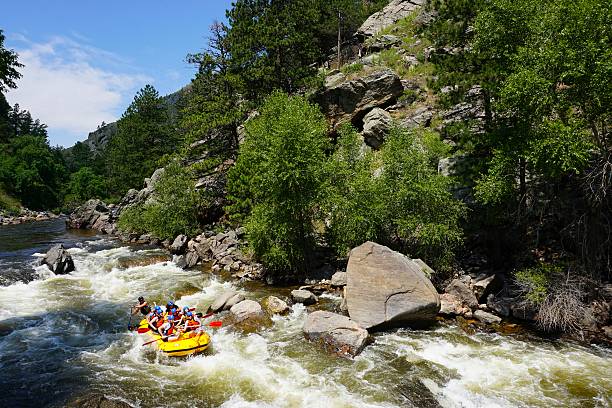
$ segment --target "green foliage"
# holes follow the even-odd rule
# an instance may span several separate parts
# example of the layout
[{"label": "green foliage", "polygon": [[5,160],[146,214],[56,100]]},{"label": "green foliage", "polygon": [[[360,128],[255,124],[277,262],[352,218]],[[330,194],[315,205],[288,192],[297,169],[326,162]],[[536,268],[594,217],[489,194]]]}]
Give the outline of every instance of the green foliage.
[{"label": "green foliage", "polygon": [[104,152],[109,180],[109,188],[113,194],[121,195],[131,188],[139,188],[146,177],[150,176],[157,167],[161,158],[175,150],[179,142],[177,134],[170,128],[168,112],[157,92],[152,86],[147,85],[137,93],[132,103],[118,122],[118,132],[110,141]]},{"label": "green foliage", "polygon": [[192,236],[198,233],[199,226],[198,219],[198,214],[200,199],[199,193],[195,189],[194,183],[190,169],[182,167],[178,162],[171,162],[166,166],[163,174],[155,186],[154,200],[144,204],[128,208],[121,213],[118,224],[119,228],[125,231],[140,233],[149,233],[161,239],[171,239],[180,234],[184,234]]},{"label": "green foliage", "polygon": [[535,305],[540,305],[546,298],[554,278],[558,277],[562,270],[561,266],[544,263],[539,263],[537,266],[516,271],[514,274],[515,280],[519,287],[523,289],[525,298]]},{"label": "green foliage", "polygon": [[354,63],[342,66],[341,71],[343,73],[346,75],[349,75],[354,73],[358,73],[362,71],[363,71],[364,65],[360,63]]},{"label": "green foliage", "polygon": [[17,54],[12,50],[7,50],[4,46],[5,37],[3,34],[3,30],[0,29],[0,93],[3,93],[9,89],[17,87],[15,81],[19,79],[22,75],[16,70],[24,65],[19,63]]},{"label": "green foliage", "polygon": [[5,189],[0,186],[0,210],[6,211],[10,214],[17,214],[21,208],[21,204],[18,200],[6,193]]},{"label": "green foliage", "polygon": [[379,153],[379,157],[372,153],[360,151],[359,135],[352,128],[344,128],[340,133],[339,143],[327,166],[328,181],[323,209],[328,218],[328,241],[340,256],[345,256],[351,248],[368,240],[374,240],[396,248],[413,256],[423,257],[437,269],[444,272],[450,268],[456,250],[464,241],[459,222],[466,212],[463,204],[453,198],[449,191],[450,179],[437,174],[437,162],[448,150],[433,131],[409,132],[399,128],[394,128]]},{"label": "green foliage", "polygon": [[325,120],[317,108],[301,97],[290,97],[277,91],[266,99],[259,116],[246,123],[247,138],[241,148],[236,165],[229,173],[228,190],[233,204],[227,209],[236,217],[245,218],[250,243],[256,255],[272,271],[289,271],[304,272],[308,268],[314,246],[314,223],[317,199],[322,189],[324,153],[327,144]]},{"label": "green foliage", "polygon": [[104,198],[106,195],[106,186],[104,178],[98,175],[89,167],[81,167],[80,169],[70,175],[70,181],[68,185],[68,191],[65,200],[68,203],[81,203],[92,198]]}]

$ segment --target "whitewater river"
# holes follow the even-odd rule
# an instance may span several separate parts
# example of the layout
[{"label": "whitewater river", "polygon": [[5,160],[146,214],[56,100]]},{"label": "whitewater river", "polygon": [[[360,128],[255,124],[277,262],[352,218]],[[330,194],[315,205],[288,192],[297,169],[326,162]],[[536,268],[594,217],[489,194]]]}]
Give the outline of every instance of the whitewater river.
[{"label": "whitewater river", "polygon": [[[454,326],[442,326],[426,331],[402,330],[375,335],[375,342],[353,361],[328,356],[303,339],[301,328],[307,310],[296,304],[287,317],[275,317],[273,327],[257,334],[240,335],[225,327],[211,332],[214,349],[210,353],[186,359],[171,359],[157,353],[154,346],[141,346],[148,338],[127,331],[129,306],[141,294],[151,302],[165,303],[168,299],[205,309],[219,293],[234,288],[255,299],[279,292],[258,285],[247,287],[200,270],[183,271],[166,260],[160,250],[126,246],[102,236],[64,231],[63,220],[45,222],[0,228],[0,407],[61,406],[67,401],[88,393],[101,393],[139,407],[437,407],[610,407],[612,403],[612,351],[601,348],[581,346],[562,342],[481,333],[469,335]],[[37,256],[58,241],[70,248],[77,270],[69,275],[56,276],[44,267],[36,267]]]}]

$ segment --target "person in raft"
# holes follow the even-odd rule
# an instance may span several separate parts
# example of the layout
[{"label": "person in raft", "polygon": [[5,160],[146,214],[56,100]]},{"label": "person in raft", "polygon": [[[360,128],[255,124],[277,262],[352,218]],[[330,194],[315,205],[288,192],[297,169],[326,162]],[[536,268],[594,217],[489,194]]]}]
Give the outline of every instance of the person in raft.
[{"label": "person in raft", "polygon": [[161,336],[163,341],[173,341],[178,340],[181,334],[181,329],[175,328],[174,315],[168,315],[166,322],[159,327],[158,331]]},{"label": "person in raft", "polygon": [[132,313],[133,315],[138,313],[138,311],[140,311],[144,317],[151,313],[151,309],[147,302],[145,301],[144,297],[140,296],[138,299],[138,304],[134,306],[133,307]]},{"label": "person in raft", "polygon": [[152,313],[147,316],[147,319],[150,329],[154,331],[158,331],[158,329],[164,321],[163,311],[160,306],[156,306]]},{"label": "person in raft", "polygon": [[185,321],[183,329],[184,332],[192,331],[198,331],[198,330],[201,326],[201,322],[197,320],[196,319],[192,311],[187,311],[185,314]]}]

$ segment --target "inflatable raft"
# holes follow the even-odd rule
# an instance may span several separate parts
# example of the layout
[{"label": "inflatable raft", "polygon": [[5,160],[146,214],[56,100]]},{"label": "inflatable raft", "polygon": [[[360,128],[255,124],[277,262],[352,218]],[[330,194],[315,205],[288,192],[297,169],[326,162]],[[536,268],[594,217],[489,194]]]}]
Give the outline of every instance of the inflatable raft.
[{"label": "inflatable raft", "polygon": [[[179,357],[183,356],[187,356],[205,351],[210,346],[210,336],[205,331],[182,333],[178,340],[170,341],[163,341],[160,335],[150,330],[146,331],[153,341],[154,339],[159,350],[171,356],[175,356]],[[148,325],[146,319],[144,319],[140,322],[139,329],[147,329]]]}]

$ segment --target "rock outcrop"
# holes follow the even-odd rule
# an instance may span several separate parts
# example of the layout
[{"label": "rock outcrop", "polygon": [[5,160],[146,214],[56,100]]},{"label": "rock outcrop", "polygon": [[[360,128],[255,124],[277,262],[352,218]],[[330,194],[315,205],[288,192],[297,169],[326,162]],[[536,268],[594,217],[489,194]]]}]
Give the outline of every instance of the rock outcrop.
[{"label": "rock outcrop", "polygon": [[308,315],[303,326],[303,330],[305,337],[309,340],[317,343],[330,352],[345,357],[353,357],[360,353],[369,341],[369,337],[368,332],[348,317],[325,311],[317,311]]},{"label": "rock outcrop", "polygon": [[455,279],[446,287],[445,292],[454,296],[463,304],[473,310],[477,309],[479,304],[478,300],[468,285],[458,279]]},{"label": "rock outcrop", "polygon": [[406,17],[416,10],[421,8],[421,6],[425,4],[425,0],[392,0],[389,4],[380,11],[371,15],[360,27],[357,32],[358,35],[369,37],[377,34],[382,30],[387,27]]},{"label": "rock outcrop", "polygon": [[388,112],[380,108],[374,108],[364,117],[363,122],[364,124],[362,134],[365,143],[372,148],[377,149],[382,145],[392,125],[392,117]]},{"label": "rock outcrop", "polygon": [[350,318],[366,329],[388,326],[395,326],[421,324],[433,320],[440,309],[440,298],[432,283],[424,274],[419,265],[409,258],[384,246],[371,242],[367,242],[351,251],[347,268],[347,275],[346,297],[348,310]]},{"label": "rock outcrop", "polygon": [[46,265],[50,270],[56,274],[66,274],[70,272],[75,270],[74,263],[71,256],[63,246],[62,243],[54,246],[46,253],[45,257],[40,260],[40,265]]},{"label": "rock outcrop", "polygon": [[94,228],[94,225],[101,227],[101,222],[99,222],[100,216],[106,221],[108,221],[109,214],[109,208],[100,199],[91,199],[76,209],[69,217],[66,222],[68,228],[79,229],[87,229]]},{"label": "rock outcrop", "polygon": [[357,79],[349,80],[340,72],[327,78],[325,88],[315,96],[315,100],[319,103],[327,117],[330,118],[334,127],[349,121],[361,128],[361,120],[372,108],[389,106],[403,93],[403,87],[400,78],[392,70],[381,70]]}]

